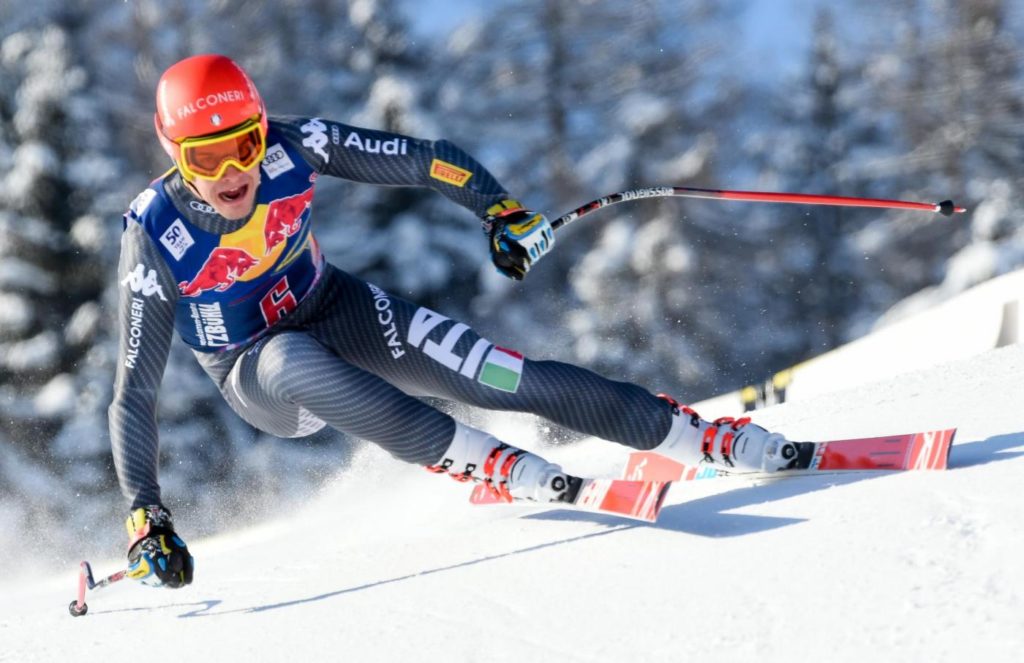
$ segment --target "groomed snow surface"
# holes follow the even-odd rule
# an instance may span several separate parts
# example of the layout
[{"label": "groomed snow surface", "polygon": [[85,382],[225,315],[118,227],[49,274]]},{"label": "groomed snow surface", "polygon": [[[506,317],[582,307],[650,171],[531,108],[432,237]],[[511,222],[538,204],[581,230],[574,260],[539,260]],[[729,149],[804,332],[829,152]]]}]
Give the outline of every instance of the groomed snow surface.
[{"label": "groomed snow surface", "polygon": [[[836,438],[959,427],[948,471],[802,478],[762,482],[722,479],[674,486],[657,526],[562,510],[468,505],[468,487],[397,463],[375,449],[368,450],[310,505],[291,517],[213,539],[189,541],[197,561],[195,584],[179,591],[146,588],[128,581],[89,594],[89,615],[73,620],[66,610],[77,586],[74,568],[60,569],[50,578],[7,578],[0,587],[0,661],[362,661],[858,661],[1019,661],[1024,640],[1024,346],[1010,348],[825,397],[765,409],[754,419],[795,439]],[[623,448],[594,440],[545,452],[570,470],[616,476],[627,456]],[[122,560],[91,560],[98,576],[115,571]],[[514,439],[514,424],[495,419],[495,432]],[[189,523],[178,523],[187,538]]]}]

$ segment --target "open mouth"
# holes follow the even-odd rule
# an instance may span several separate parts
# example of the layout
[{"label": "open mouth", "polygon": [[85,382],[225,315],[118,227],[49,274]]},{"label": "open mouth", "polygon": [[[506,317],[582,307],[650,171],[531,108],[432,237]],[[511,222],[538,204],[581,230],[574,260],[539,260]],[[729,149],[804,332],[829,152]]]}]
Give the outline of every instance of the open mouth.
[{"label": "open mouth", "polygon": [[236,203],[243,199],[247,193],[249,188],[249,184],[244,184],[236,188],[223,191],[218,194],[218,198],[222,201],[229,204]]}]

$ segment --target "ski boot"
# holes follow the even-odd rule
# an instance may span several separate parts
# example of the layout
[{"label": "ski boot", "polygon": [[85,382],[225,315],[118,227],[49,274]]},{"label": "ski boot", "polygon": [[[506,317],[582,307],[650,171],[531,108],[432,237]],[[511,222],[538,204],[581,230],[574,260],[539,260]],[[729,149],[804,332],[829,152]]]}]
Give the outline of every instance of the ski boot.
[{"label": "ski boot", "polygon": [[457,423],[453,441],[437,464],[426,469],[438,473],[447,473],[458,481],[482,481],[500,501],[510,502],[516,499],[540,502],[557,502],[571,500],[570,490],[575,478],[564,473],[561,467],[534,454],[511,446],[482,431]]},{"label": "ski boot", "polygon": [[670,403],[673,414],[672,425],[666,439],[651,451],[685,465],[696,466],[702,463],[712,463],[724,472],[737,474],[771,472],[788,469],[795,465],[799,450],[797,444],[789,441],[783,435],[770,432],[751,422],[749,417],[736,418],[723,417],[710,422],[702,419],[693,409],[679,403],[664,394],[658,395]]}]

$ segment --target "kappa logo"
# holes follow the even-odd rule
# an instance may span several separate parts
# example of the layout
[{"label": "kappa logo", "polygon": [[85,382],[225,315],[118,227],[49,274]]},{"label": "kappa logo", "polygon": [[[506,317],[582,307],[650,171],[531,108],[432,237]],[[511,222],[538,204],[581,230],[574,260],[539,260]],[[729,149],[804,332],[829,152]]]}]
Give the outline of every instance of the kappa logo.
[{"label": "kappa logo", "polygon": [[281,144],[275,144],[267,149],[266,156],[262,164],[263,170],[271,180],[284,173],[294,169],[294,164]]},{"label": "kappa logo", "polygon": [[310,135],[302,140],[302,145],[311,149],[317,154],[323,158],[325,162],[329,162],[329,155],[324,149],[328,142],[327,127],[319,118],[313,118],[300,127],[301,132]]},{"label": "kappa logo", "polygon": [[134,293],[149,297],[156,293],[162,301],[167,301],[160,284],[155,270],[146,268],[141,262],[121,281],[121,286],[126,286]]},{"label": "kappa logo", "polygon": [[186,228],[181,219],[176,219],[160,237],[160,242],[176,260],[180,261],[188,249],[194,245],[195,241]]}]

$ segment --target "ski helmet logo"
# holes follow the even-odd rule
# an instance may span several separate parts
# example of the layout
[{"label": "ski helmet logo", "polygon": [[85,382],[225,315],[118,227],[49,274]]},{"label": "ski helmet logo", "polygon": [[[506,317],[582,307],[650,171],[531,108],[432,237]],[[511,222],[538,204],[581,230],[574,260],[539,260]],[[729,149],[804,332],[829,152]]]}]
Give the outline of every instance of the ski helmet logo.
[{"label": "ski helmet logo", "polygon": [[215,113],[210,118],[212,125],[219,127],[222,123],[222,118],[219,114]]},{"label": "ski helmet logo", "polygon": [[300,127],[301,132],[310,135],[302,140],[302,145],[311,149],[318,155],[324,159],[325,163],[329,161],[329,155],[324,149],[328,142],[327,131],[327,126],[318,118],[313,118]]},{"label": "ski helmet logo", "polygon": [[228,90],[209,94],[200,97],[184,105],[179,107],[176,111],[177,118],[182,120],[203,110],[225,103],[244,102],[246,99],[245,93],[240,90]]}]

